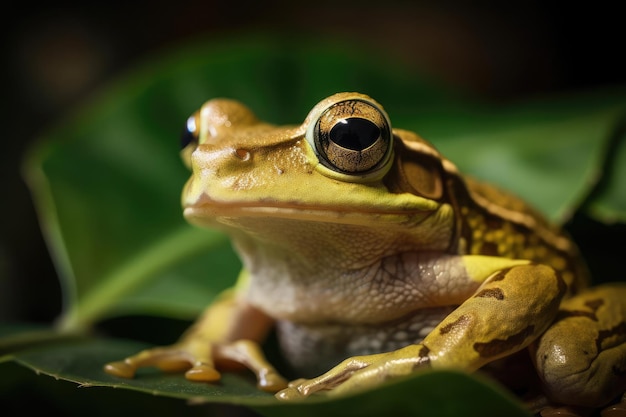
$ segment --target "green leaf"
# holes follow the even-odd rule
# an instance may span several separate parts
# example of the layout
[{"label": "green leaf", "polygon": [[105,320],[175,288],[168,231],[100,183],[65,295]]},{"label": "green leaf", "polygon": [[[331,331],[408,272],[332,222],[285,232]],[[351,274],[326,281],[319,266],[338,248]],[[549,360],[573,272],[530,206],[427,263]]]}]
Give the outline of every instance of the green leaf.
[{"label": "green leaf", "polygon": [[[467,127],[439,145],[442,152],[459,166],[463,171],[513,191],[558,223],[563,223],[570,218],[590,192],[600,174],[604,171],[607,146],[620,120],[626,113],[626,90],[621,94],[582,94],[572,97],[523,103],[491,112],[475,119],[475,123],[482,125],[473,129]],[[624,186],[623,176],[616,172],[609,176],[616,187]],[[611,208],[626,214],[626,205],[620,205],[618,200],[607,202]],[[602,213],[595,211],[594,216],[601,220],[606,219]]]},{"label": "green leaf", "polygon": [[[388,384],[375,390],[336,399],[321,396],[297,403],[281,403],[271,395],[258,390],[250,375],[226,373],[219,384],[192,383],[179,374],[168,374],[149,369],[141,370],[136,378],[129,380],[114,377],[105,373],[100,366],[94,366],[94,360],[99,364],[125,357],[147,346],[131,341],[88,339],[69,343],[59,343],[45,348],[24,351],[14,355],[15,361],[37,372],[77,383],[84,387],[104,386],[131,389],[155,395],[168,396],[190,400],[197,404],[204,402],[219,402],[246,405],[267,416],[341,416],[352,415],[366,417],[388,414],[407,416],[479,416],[492,415],[525,416],[529,415],[518,402],[487,379],[482,377],[471,377],[464,373],[453,371],[437,372],[427,371],[410,378]],[[482,400],[477,404],[477,397]]]},{"label": "green leaf", "polygon": [[615,223],[617,222],[626,223],[626,196],[624,180],[626,177],[626,117],[622,117],[620,123],[614,131],[614,135],[607,149],[607,159],[604,168],[605,174],[599,180],[598,186],[593,190],[588,200],[586,207],[593,217],[603,220],[608,223]]}]

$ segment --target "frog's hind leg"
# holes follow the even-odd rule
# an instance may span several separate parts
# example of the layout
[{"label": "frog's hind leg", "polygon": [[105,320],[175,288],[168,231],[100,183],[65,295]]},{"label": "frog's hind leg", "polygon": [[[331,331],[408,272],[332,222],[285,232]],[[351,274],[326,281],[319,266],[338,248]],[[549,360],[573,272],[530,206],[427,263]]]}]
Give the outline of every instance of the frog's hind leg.
[{"label": "frog's hind leg", "polygon": [[603,407],[623,394],[626,389],[626,284],[614,283],[588,289],[562,303],[561,309],[554,324],[541,336],[531,348],[533,359],[546,394],[553,403],[587,407]]}]

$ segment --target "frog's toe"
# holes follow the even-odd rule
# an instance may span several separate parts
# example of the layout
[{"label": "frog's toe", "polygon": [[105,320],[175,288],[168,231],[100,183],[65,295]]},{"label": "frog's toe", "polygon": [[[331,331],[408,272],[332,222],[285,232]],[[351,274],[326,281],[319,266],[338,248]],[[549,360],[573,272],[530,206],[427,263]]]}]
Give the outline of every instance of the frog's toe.
[{"label": "frog's toe", "polygon": [[296,387],[288,387],[276,393],[275,396],[277,399],[287,401],[291,401],[299,399],[305,398],[305,394],[304,396]]},{"label": "frog's toe", "polygon": [[220,363],[223,361],[231,361],[242,365],[246,367],[256,375],[257,379],[257,386],[261,389],[267,392],[275,392],[287,387],[287,382],[278,372],[266,359],[259,344],[253,341],[243,339],[230,343],[217,345],[215,350],[216,360]]},{"label": "frog's toe", "polygon": [[[313,379],[298,379],[290,382],[287,389],[282,390],[277,394],[277,398],[283,400],[291,400],[306,397],[320,391],[333,390],[329,393],[333,394],[344,391],[349,391],[352,384],[348,383],[357,373],[370,365],[372,360],[380,355],[371,355],[369,356],[364,356],[348,358],[327,372]],[[344,385],[349,388],[343,389]],[[343,387],[339,391],[338,387]]]},{"label": "frog's toe", "polygon": [[346,363],[332,369],[324,374],[312,379],[299,379],[289,382],[288,387],[277,393],[276,398],[283,400],[292,400],[306,397],[321,391],[327,391],[332,393],[347,380],[353,374],[342,366]]},{"label": "frog's toe", "polygon": [[258,377],[258,381],[257,385],[261,390],[272,393],[283,389],[287,387],[287,380],[281,376],[281,375],[274,371],[267,370],[265,373],[261,372],[257,375]]},{"label": "frog's toe", "polygon": [[115,361],[117,362],[112,362],[105,365],[104,368],[105,372],[112,375],[123,378],[127,378],[129,379],[134,377],[136,371],[136,367],[130,364],[125,361]]},{"label": "frog's toe", "polygon": [[328,384],[321,381],[322,376],[314,379],[299,379],[289,382],[288,386],[280,391],[275,396],[280,400],[290,401],[304,398],[316,392],[326,389],[331,389]]},{"label": "frog's toe", "polygon": [[221,379],[221,375],[215,368],[210,365],[201,363],[195,365],[191,368],[186,371],[185,376],[188,380],[194,381],[205,382],[215,382]]}]

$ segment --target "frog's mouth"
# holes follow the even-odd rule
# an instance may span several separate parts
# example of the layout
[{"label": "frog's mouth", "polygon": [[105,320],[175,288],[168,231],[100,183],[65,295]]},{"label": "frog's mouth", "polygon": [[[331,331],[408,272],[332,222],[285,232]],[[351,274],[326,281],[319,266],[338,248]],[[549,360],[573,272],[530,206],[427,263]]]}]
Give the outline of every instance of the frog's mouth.
[{"label": "frog's mouth", "polygon": [[300,220],[300,221],[363,225],[386,224],[414,225],[420,223],[437,211],[441,206],[425,199],[421,207],[397,207],[384,204],[352,205],[343,206],[294,202],[285,202],[270,200],[261,200],[254,202],[217,202],[204,193],[194,204],[185,204],[183,212],[185,218],[192,223],[202,225],[212,225],[216,223],[227,223],[232,224],[235,219],[242,218]]}]

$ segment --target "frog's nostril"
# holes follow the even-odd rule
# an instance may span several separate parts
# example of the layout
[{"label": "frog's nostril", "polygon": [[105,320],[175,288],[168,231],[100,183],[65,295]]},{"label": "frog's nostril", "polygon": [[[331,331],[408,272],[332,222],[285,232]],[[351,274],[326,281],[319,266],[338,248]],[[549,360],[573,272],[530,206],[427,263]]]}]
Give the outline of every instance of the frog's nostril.
[{"label": "frog's nostril", "polygon": [[237,149],[236,149],[234,153],[235,153],[236,157],[243,161],[247,161],[251,158],[251,154],[249,150],[239,148]]}]

